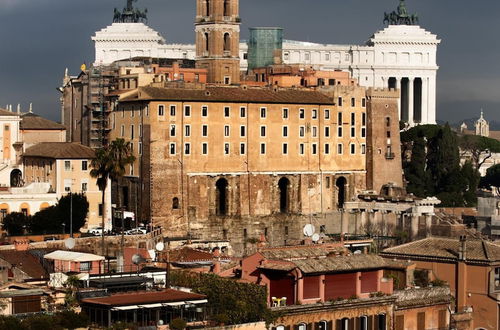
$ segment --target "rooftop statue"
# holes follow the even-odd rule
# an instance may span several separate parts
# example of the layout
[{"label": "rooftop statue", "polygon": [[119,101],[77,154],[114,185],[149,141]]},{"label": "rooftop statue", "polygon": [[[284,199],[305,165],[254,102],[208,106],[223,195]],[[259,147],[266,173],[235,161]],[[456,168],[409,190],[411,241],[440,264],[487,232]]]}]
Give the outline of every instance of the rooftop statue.
[{"label": "rooftop statue", "polygon": [[132,23],[147,22],[147,9],[141,10],[133,7],[133,2],[137,2],[139,0],[127,0],[126,7],[120,12],[116,7],[114,10],[114,14],[113,23]]},{"label": "rooftop statue", "polygon": [[384,24],[395,25],[418,25],[419,21],[418,14],[414,14],[410,15],[406,9],[406,5],[404,0],[400,0],[399,6],[398,6],[397,10],[390,13],[384,13]]}]

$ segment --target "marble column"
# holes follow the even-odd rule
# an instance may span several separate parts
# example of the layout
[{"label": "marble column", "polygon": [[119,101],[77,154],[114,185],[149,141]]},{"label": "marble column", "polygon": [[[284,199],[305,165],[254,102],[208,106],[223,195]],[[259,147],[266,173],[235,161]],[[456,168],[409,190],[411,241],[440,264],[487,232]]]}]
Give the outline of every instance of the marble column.
[{"label": "marble column", "polygon": [[396,78],[396,89],[399,90],[400,94],[400,99],[398,103],[398,109],[399,119],[402,120],[402,116],[401,109],[402,108],[401,103],[401,94],[402,96],[401,89],[401,78],[397,77]]},{"label": "marble column", "polygon": [[422,78],[422,88],[421,99],[422,97],[421,106],[422,110],[421,111],[421,123],[423,123],[424,124],[428,122],[428,91],[429,85],[428,78],[426,78],[428,77]]},{"label": "marble column", "polygon": [[427,123],[430,124],[435,124],[436,122],[436,76],[434,76],[429,78],[428,101]]},{"label": "marble column", "polygon": [[408,84],[408,123],[413,126],[414,120],[414,77],[409,77]]}]

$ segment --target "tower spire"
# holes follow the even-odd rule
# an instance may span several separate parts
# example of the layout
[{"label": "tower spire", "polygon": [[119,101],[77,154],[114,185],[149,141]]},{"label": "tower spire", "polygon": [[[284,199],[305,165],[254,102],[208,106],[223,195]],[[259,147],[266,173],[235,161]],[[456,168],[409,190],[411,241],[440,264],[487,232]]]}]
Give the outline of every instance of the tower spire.
[{"label": "tower spire", "polygon": [[142,22],[147,23],[147,13],[148,13],[147,9],[141,10],[137,8],[134,8],[133,3],[139,0],[127,0],[125,8],[120,12],[116,7],[114,10],[114,14],[113,23],[137,23]]}]

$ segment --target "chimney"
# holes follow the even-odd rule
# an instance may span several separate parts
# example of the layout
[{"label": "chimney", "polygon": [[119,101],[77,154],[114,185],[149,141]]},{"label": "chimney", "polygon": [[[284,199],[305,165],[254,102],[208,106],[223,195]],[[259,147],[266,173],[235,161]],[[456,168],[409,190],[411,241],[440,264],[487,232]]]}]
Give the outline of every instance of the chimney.
[{"label": "chimney", "polygon": [[459,255],[459,260],[464,261],[467,259],[467,246],[466,244],[467,238],[465,235],[461,235],[463,236],[460,236],[460,240]]}]

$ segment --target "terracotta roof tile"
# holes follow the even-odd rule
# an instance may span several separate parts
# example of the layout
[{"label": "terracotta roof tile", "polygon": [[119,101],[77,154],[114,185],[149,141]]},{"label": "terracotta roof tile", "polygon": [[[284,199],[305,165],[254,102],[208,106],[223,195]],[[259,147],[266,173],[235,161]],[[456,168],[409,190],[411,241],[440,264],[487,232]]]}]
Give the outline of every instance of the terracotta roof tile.
[{"label": "terracotta roof tile", "polygon": [[141,291],[139,292],[114,294],[110,296],[106,297],[83,299],[81,303],[90,304],[112,306],[123,306],[141,304],[147,304],[169,302],[173,302],[205,299],[206,296],[199,294],[192,293],[170,289],[168,289],[161,291]]},{"label": "terracotta roof tile", "polygon": [[48,273],[43,267],[39,259],[33,255],[28,251],[6,250],[2,250],[0,253],[0,258],[4,260],[13,266],[19,269],[25,273],[32,278],[37,279],[44,278],[48,278]]},{"label": "terracotta roof tile", "polygon": [[86,146],[77,143],[63,142],[42,142],[28,148],[23,155],[25,157],[37,157],[59,159],[92,159],[96,156],[94,150]]},{"label": "terracotta roof tile", "polygon": [[305,258],[311,258],[324,257],[336,253],[341,253],[345,251],[345,248],[341,246],[336,246],[319,245],[315,246],[300,246],[272,248],[264,249],[258,252],[263,255],[266,259],[275,260],[291,260]]},{"label": "terracotta roof tile", "polygon": [[171,251],[169,257],[171,262],[191,262],[213,260],[213,255],[207,252],[186,247],[176,250]]},{"label": "terracotta roof tile", "polygon": [[[389,257],[393,256],[416,257],[428,257],[452,259],[457,259],[461,243],[458,239],[432,237],[386,249],[380,254]],[[466,255],[467,260],[487,262],[500,261],[500,245],[490,242],[478,239],[474,239],[468,238],[466,245],[467,252]]]},{"label": "terracotta roof tile", "polygon": [[122,101],[147,100],[191,101],[218,102],[253,103],[264,103],[289,104],[334,105],[333,100],[320,92],[315,91],[288,89],[278,89],[277,91],[267,88],[252,88],[244,89],[240,87],[214,87],[210,86],[203,89],[173,88],[140,87],[136,96],[123,97]]},{"label": "terracotta roof tile", "polygon": [[53,121],[44,118],[32,113],[27,113],[22,115],[22,120],[21,118],[20,126],[21,130],[65,130],[65,126]]},{"label": "terracotta roof tile", "polygon": [[18,116],[20,115],[14,112],[11,112],[5,109],[1,108],[0,109],[0,116]]},{"label": "terracotta roof tile", "polygon": [[314,259],[296,260],[294,262],[301,271],[306,274],[315,273],[340,272],[376,269],[381,269],[387,266],[384,258],[374,255],[361,254],[359,255],[343,256]]}]

